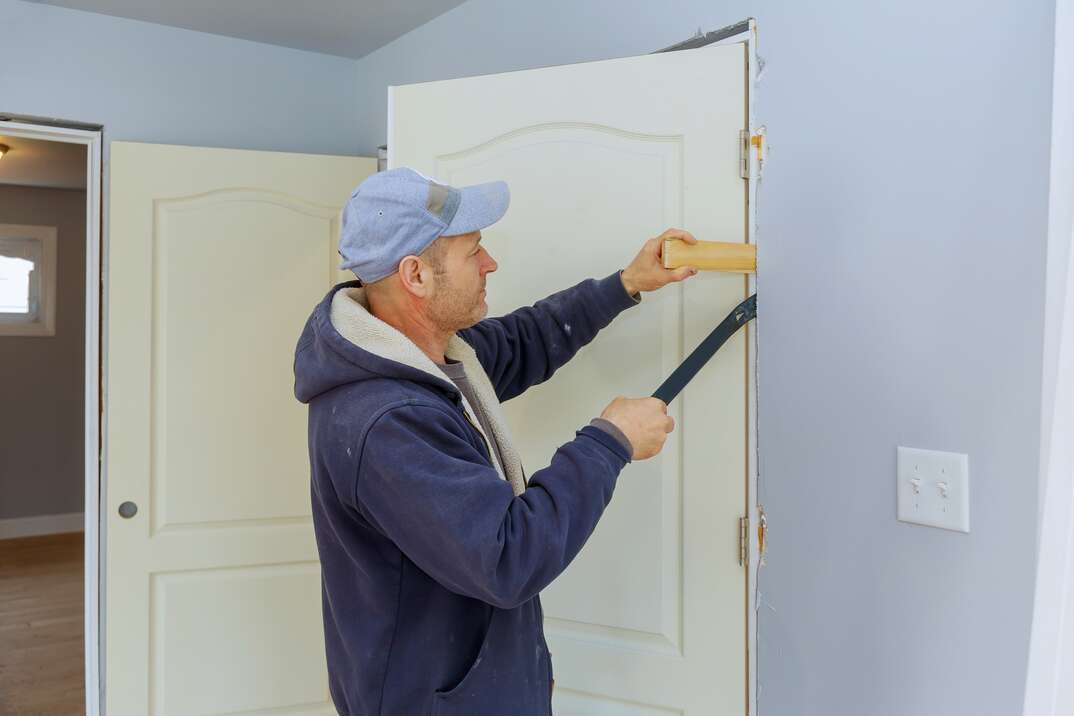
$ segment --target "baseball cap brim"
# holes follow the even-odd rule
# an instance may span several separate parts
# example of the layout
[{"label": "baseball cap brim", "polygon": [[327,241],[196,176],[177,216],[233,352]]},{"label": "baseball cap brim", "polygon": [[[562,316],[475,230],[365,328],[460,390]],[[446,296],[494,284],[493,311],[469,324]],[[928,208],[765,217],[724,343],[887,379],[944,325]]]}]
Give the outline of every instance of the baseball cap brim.
[{"label": "baseball cap brim", "polygon": [[459,188],[460,200],[458,208],[450,223],[440,234],[446,236],[453,236],[481,230],[497,222],[505,215],[510,203],[510,193],[507,185],[503,180]]}]

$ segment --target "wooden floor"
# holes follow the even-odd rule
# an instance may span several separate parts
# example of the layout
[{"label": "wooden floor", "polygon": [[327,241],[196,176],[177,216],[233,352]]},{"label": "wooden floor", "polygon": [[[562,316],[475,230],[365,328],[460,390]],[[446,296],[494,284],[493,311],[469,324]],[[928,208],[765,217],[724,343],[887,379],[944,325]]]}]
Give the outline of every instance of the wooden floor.
[{"label": "wooden floor", "polygon": [[75,716],[84,712],[83,602],[83,534],[77,533],[6,540],[0,540],[0,716]]}]

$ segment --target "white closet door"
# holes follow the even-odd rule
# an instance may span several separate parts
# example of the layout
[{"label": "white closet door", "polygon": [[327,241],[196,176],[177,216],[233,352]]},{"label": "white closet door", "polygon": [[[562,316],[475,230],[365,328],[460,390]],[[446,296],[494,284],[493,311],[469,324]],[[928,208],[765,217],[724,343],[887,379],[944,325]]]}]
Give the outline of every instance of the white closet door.
[{"label": "white closet door", "polygon": [[[339,214],[353,187],[376,169],[374,159],[212,149],[112,142],[111,149],[111,226],[108,249],[107,401],[106,702],[108,716],[281,715],[334,714],[328,692],[321,617],[319,567],[311,520],[305,408],[294,399],[292,365],[295,345],[307,315],[337,279]],[[120,506],[129,502],[138,507],[133,517],[121,517]]]},{"label": "white closet door", "polygon": [[[511,186],[512,205],[504,220],[486,231],[484,243],[501,267],[489,280],[489,304],[495,316],[589,277],[600,277],[626,265],[646,239],[671,226],[686,228],[703,240],[746,241],[746,184],[739,174],[739,132],[747,127],[745,46],[739,44],[391,88],[388,148],[391,166],[409,166],[456,186],[504,178]],[[744,332],[731,339],[670,409],[679,426],[658,458],[626,468],[609,509],[578,559],[543,595],[556,681],[556,716],[580,714],[745,714],[747,690],[746,575],[738,560],[738,518],[746,513],[747,345]],[[682,285],[644,296],[642,305],[624,314],[549,382],[506,404],[507,412],[528,473],[546,465],[554,450],[617,395],[647,396],[747,292],[743,276],[702,274]]]}]

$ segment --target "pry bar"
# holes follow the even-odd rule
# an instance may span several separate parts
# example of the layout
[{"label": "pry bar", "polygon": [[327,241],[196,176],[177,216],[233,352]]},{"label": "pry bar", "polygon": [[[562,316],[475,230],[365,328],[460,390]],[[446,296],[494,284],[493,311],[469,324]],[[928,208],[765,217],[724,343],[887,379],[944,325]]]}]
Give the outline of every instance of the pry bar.
[{"label": "pry bar", "polygon": [[686,359],[663,383],[652,395],[668,405],[674,399],[729,338],[757,315],[756,294],[753,294],[730,312],[727,316],[694,350]]}]

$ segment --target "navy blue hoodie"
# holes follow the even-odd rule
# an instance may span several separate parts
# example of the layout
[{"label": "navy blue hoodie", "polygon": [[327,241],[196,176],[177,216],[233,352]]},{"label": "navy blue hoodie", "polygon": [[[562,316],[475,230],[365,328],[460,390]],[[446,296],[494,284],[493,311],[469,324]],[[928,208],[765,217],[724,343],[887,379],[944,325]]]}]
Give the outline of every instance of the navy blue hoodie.
[{"label": "navy blue hoodie", "polygon": [[[322,570],[324,625],[331,694],[339,713],[350,715],[550,715],[552,670],[538,594],[566,568],[585,543],[610,500],[619,472],[631,458],[611,434],[586,425],[552,455],[550,465],[534,472],[520,496],[496,470],[484,437],[467,418],[458,389],[446,378],[344,336],[333,323],[333,301],[340,290],[359,296],[358,281],[337,285],[312,312],[296,348],[296,397],[308,405],[313,517]],[[635,304],[616,273],[602,280],[589,280],[503,317],[489,318],[457,335],[472,348],[502,402],[549,378],[621,311]],[[386,337],[371,334],[371,344]]]}]

